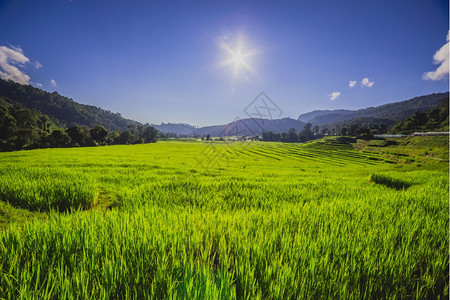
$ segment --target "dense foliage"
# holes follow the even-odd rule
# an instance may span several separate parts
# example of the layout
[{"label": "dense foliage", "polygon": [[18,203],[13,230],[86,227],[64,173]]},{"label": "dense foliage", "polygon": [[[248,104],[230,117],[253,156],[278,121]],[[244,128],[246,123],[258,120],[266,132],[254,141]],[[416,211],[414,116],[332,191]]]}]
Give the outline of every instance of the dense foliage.
[{"label": "dense foliage", "polygon": [[373,138],[373,134],[379,133],[381,131],[379,127],[375,127],[367,128],[361,127],[357,124],[352,124],[349,128],[345,127],[341,127],[338,131],[329,132],[331,131],[327,128],[321,128],[317,125],[313,127],[311,123],[307,123],[303,129],[297,134],[294,128],[291,128],[288,132],[276,133],[271,131],[267,132],[263,132],[262,137],[262,141],[281,142],[294,143],[299,142],[303,143],[305,142],[322,138],[326,135],[335,135],[350,136],[362,139],[368,140]]},{"label": "dense foliage", "polygon": [[7,98],[0,97],[0,151],[6,151],[26,149],[80,146],[94,146],[103,145],[126,144],[148,143],[155,142],[158,137],[159,133],[156,129],[150,126],[136,125],[129,125],[127,130],[113,131],[109,131],[103,126],[97,124],[91,127],[76,125],[66,129],[58,127],[52,122],[48,116],[42,114],[35,110],[26,107]]},{"label": "dense foliage", "polygon": [[439,107],[430,110],[426,112],[416,112],[404,120],[394,125],[390,131],[390,132],[394,133],[398,133],[409,134],[415,132],[440,131],[449,131],[449,103],[448,99],[443,99],[442,103]]},{"label": "dense foliage", "polygon": [[384,134],[388,132],[389,128],[393,126],[395,123],[394,121],[387,119],[365,118],[356,118],[350,120],[336,123],[328,124],[320,126],[320,131],[326,131],[330,135],[347,135],[346,134],[353,136],[358,136],[358,130],[364,129],[364,130],[368,129],[371,134]]},{"label": "dense foliage", "polygon": [[58,128],[47,116],[42,115],[35,111],[1,97],[0,98],[0,150],[14,150],[36,148],[40,145],[44,145],[48,143],[48,137],[53,130],[57,130]]},{"label": "dense foliage", "polygon": [[[330,139],[301,144],[262,143],[163,142],[144,145],[35,150],[0,154],[0,225],[5,226],[0,232],[0,299],[55,299],[144,298],[227,299],[442,299],[448,298],[448,226],[448,139],[444,137],[407,138],[386,148],[372,147],[362,140],[364,150],[357,151],[350,144]],[[67,214],[38,212],[68,207],[88,209]]]}]

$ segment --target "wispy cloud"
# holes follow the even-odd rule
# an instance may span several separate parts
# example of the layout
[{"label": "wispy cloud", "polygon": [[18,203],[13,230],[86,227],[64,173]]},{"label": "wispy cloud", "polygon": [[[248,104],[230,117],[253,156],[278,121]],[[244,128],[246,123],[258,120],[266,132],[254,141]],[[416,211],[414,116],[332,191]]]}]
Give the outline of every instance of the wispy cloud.
[{"label": "wispy cloud", "polygon": [[34,84],[38,87],[43,87],[43,85],[41,83],[37,82]]},{"label": "wispy cloud", "polygon": [[349,81],[349,87],[351,88],[355,86],[357,81],[356,80],[354,81]]},{"label": "wispy cloud", "polygon": [[363,78],[361,82],[361,86],[364,87],[364,86],[368,87],[372,87],[373,86],[375,82],[374,81],[370,81],[369,78],[365,77],[367,78]]},{"label": "wispy cloud", "polygon": [[20,45],[15,46],[13,45],[9,45],[9,48],[15,51],[16,52],[22,53],[23,55],[23,51],[21,47],[20,46]]},{"label": "wispy cloud", "polygon": [[38,61],[37,61],[33,63],[35,64],[34,65],[35,69],[38,69],[44,66]]},{"label": "wispy cloud", "polygon": [[54,79],[51,79],[50,82],[53,87],[57,87],[57,84]]},{"label": "wispy cloud", "polygon": [[330,98],[331,102],[332,101],[338,98],[341,94],[339,91],[335,91],[331,93],[327,96]]},{"label": "wispy cloud", "polygon": [[29,60],[23,53],[22,49],[18,46],[14,46],[8,47],[4,46],[0,46],[0,78],[5,79],[9,79],[21,84],[26,84],[27,86],[30,82],[30,77],[18,68],[18,67],[22,68],[24,64],[29,62]]},{"label": "wispy cloud", "polygon": [[427,72],[423,74],[423,79],[426,80],[439,80],[447,78],[449,74],[449,39],[450,31],[449,31],[446,38],[447,42],[446,44],[445,44],[434,54],[433,59],[433,63],[437,65],[439,63],[439,67],[434,71]]}]

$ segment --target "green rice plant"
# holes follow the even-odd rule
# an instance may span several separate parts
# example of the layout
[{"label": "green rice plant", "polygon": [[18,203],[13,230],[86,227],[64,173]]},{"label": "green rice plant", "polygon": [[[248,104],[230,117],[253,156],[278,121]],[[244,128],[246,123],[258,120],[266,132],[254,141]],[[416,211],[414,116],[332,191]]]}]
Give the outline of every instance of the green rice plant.
[{"label": "green rice plant", "polygon": [[[3,202],[17,199],[14,205],[49,212],[32,214],[42,216],[22,222],[12,221],[0,229],[0,298],[11,299],[111,299],[336,299],[431,299],[448,298],[448,236],[449,184],[448,169],[441,167],[441,162],[431,158],[422,158],[423,167],[383,162],[383,153],[356,151],[352,145],[322,141],[301,145],[275,143],[215,144],[216,152],[227,156],[227,167],[201,167],[205,143],[168,141],[145,145],[35,150],[0,154],[0,178]],[[405,182],[410,187],[399,190],[368,182],[367,176],[382,182]],[[95,209],[75,210],[70,214],[57,213],[52,207],[76,207],[84,201],[83,209],[94,205]],[[0,207],[1,223],[15,207],[9,205],[7,210]],[[115,207],[95,205],[96,201],[119,204]]]},{"label": "green rice plant", "polygon": [[18,207],[25,208],[32,210],[45,210],[56,209],[62,212],[71,209],[84,209],[92,207],[98,193],[95,185],[93,181],[87,178],[74,173],[32,168],[22,169],[4,169],[0,181],[0,199]]},{"label": "green rice plant", "polygon": [[407,188],[411,185],[410,184],[406,182],[399,179],[390,177],[385,175],[372,173],[369,177],[369,181],[377,184],[384,185],[384,186],[398,190],[402,190]]}]

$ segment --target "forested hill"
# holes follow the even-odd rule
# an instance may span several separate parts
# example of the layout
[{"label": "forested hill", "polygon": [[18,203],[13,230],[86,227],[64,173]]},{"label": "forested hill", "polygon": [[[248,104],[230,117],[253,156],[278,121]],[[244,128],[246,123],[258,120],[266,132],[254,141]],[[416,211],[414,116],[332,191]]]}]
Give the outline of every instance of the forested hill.
[{"label": "forested hill", "polygon": [[442,102],[440,106],[426,112],[417,112],[410,116],[404,120],[394,125],[390,131],[391,133],[395,133],[410,134],[416,131],[420,131],[424,132],[429,131],[449,131],[449,103],[448,99]]},{"label": "forested hill", "polygon": [[435,93],[418,97],[403,101],[391,103],[375,107],[371,107],[353,111],[344,110],[318,111],[314,111],[306,114],[300,115],[298,119],[316,125],[321,125],[345,121],[358,118],[365,118],[386,119],[393,123],[395,123],[404,119],[418,111],[421,112],[425,112],[431,109],[438,107],[444,100],[448,101],[449,93]]},{"label": "forested hill", "polygon": [[24,106],[38,111],[48,116],[56,125],[68,128],[74,125],[85,125],[92,127],[97,124],[102,125],[109,130],[115,130],[126,129],[128,125],[137,124],[141,124],[135,121],[123,118],[119,113],[113,113],[95,106],[81,104],[76,102],[72,99],[62,96],[56,92],[50,93],[41,89],[35,88],[29,85],[22,85],[9,80],[4,80],[0,79],[0,97],[7,98]]}]

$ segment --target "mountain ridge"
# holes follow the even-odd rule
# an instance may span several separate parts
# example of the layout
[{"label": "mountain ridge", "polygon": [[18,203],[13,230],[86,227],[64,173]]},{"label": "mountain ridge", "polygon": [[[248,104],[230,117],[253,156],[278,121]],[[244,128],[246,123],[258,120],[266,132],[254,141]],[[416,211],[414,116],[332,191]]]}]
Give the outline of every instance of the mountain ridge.
[{"label": "mountain ridge", "polygon": [[329,114],[345,114],[353,112],[352,110],[346,109],[327,110],[316,110],[309,112],[298,115],[300,116],[296,119],[304,122],[308,122],[312,119],[317,116]]},{"label": "mountain ridge", "polygon": [[443,93],[435,93],[419,96],[406,100],[389,103],[374,107],[369,107],[356,110],[347,110],[343,109],[333,110],[318,110],[299,115],[298,120],[306,121],[315,126],[347,121],[358,118],[367,118],[388,119],[392,121],[397,122],[408,117],[417,111],[424,112],[437,107],[442,99],[449,97],[449,92]]},{"label": "mountain ridge", "polygon": [[10,99],[24,106],[37,111],[45,115],[49,116],[52,121],[57,125],[63,127],[70,127],[76,125],[86,125],[91,127],[97,124],[103,126],[109,130],[116,130],[125,129],[130,125],[142,125],[138,122],[133,120],[123,118],[120,113],[116,113],[91,105],[81,104],[68,97],[63,96],[56,92],[51,93],[38,88],[33,87],[29,85],[23,85],[10,80],[6,80],[0,79],[0,96]]}]

